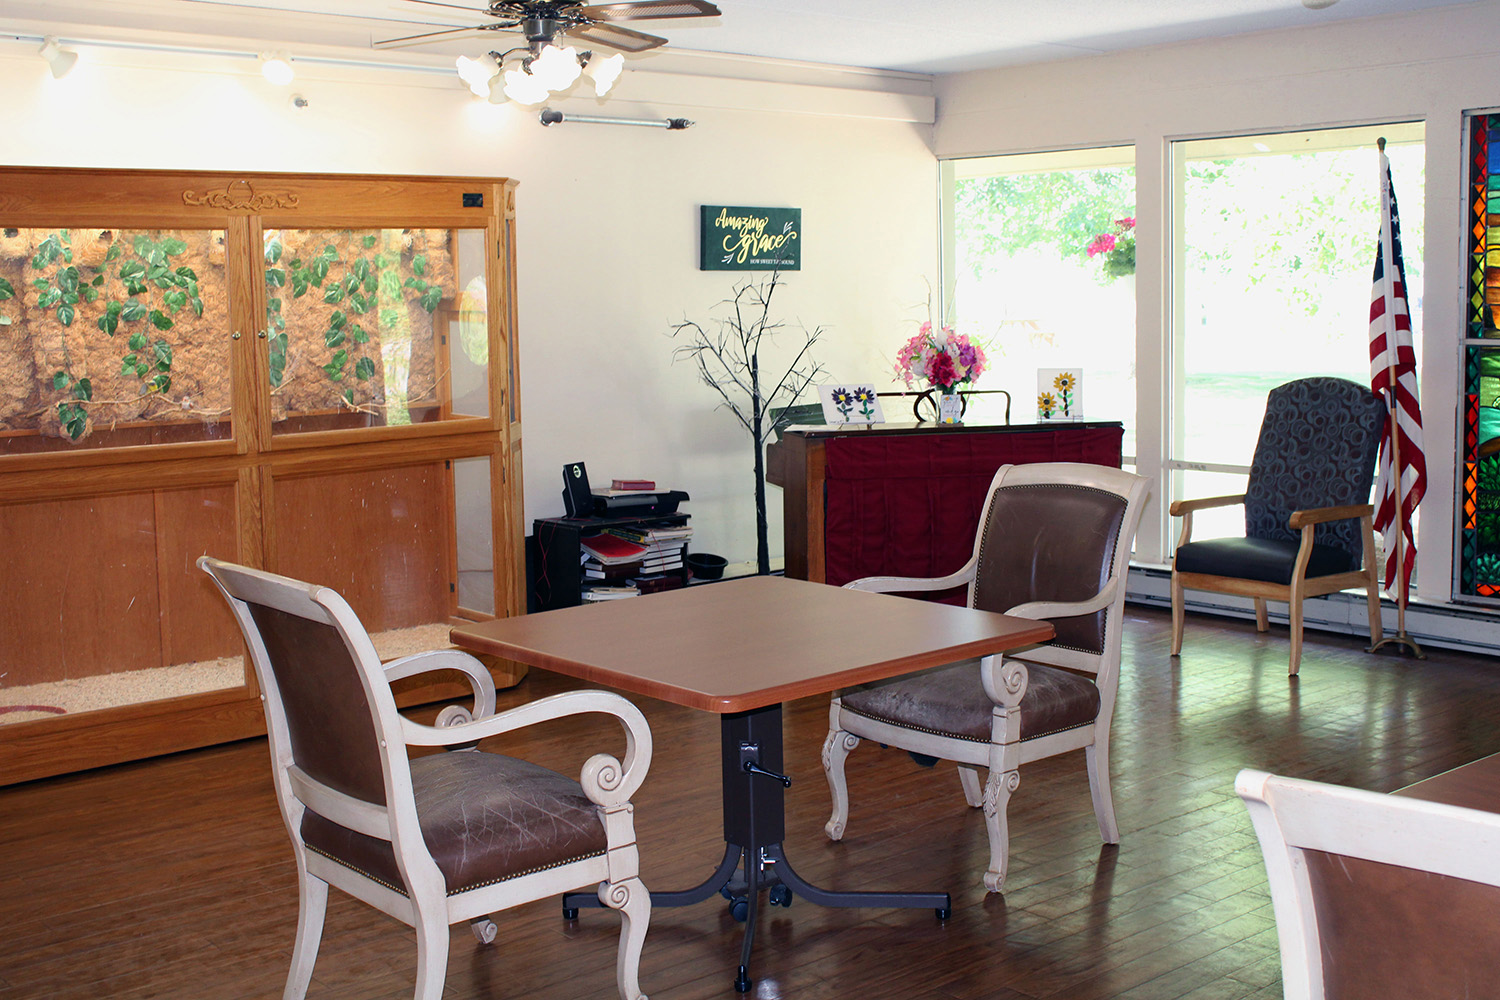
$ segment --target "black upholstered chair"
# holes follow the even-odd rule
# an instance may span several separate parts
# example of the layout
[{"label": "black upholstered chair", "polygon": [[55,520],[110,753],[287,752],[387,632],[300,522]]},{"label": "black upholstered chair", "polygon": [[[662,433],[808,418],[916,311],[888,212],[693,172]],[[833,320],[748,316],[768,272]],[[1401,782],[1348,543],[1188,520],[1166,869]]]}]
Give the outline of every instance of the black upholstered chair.
[{"label": "black upholstered chair", "polygon": [[[1148,494],[1147,479],[1116,469],[1069,462],[1001,467],[992,481],[970,560],[953,575],[932,579],[870,577],[847,584],[849,588],[880,592],[932,592],[966,585],[970,607],[1051,621],[1058,632],[1053,642],[1017,654],[964,661],[907,677],[842,691],[833,699],[823,761],[833,800],[832,815],[825,829],[831,840],[843,839],[850,809],[843,762],[863,738],[923,756],[956,761],[966,801],[985,812],[991,859],[982,879],[988,891],[1001,891],[1008,864],[1007,804],[1018,785],[1021,764],[1083,748],[1101,838],[1111,844],[1119,841],[1109,784],[1108,743],[1120,667],[1126,572],[1136,529]],[[980,766],[989,769],[983,787],[977,777]]]},{"label": "black upholstered chair", "polygon": [[[1291,639],[1289,673],[1295,675],[1300,665],[1304,598],[1362,586],[1366,589],[1372,645],[1380,640],[1382,628],[1369,495],[1386,413],[1383,401],[1366,387],[1342,378],[1314,377],[1286,383],[1270,391],[1245,494],[1171,503],[1170,515],[1183,517],[1174,558],[1171,585],[1173,622],[1172,655],[1180,655],[1184,628],[1184,590],[1193,589],[1253,597],[1258,631],[1267,631],[1267,599],[1288,602]],[[1245,507],[1245,537],[1191,540],[1194,511],[1241,504]]]},{"label": "black upholstered chair", "polygon": [[[643,1000],[636,975],[651,904],[639,877],[630,797],[643,781],[651,756],[651,735],[645,719],[629,701],[607,692],[574,690],[496,715],[494,681],[480,662],[457,650],[434,650],[382,664],[358,619],[338,593],[325,588],[204,557],[197,562],[220,585],[243,632],[263,695],[276,792],[296,858],[301,908],[284,1000],[301,1000],[308,989],[321,937],[330,885],[416,928],[417,945],[416,1000],[440,1000],[444,987],[451,924],[468,920],[483,944],[497,936],[489,913],[594,883],[603,902],[623,914],[616,980],[622,1000]],[[577,782],[530,762],[474,749],[476,740],[582,712],[614,715],[626,732],[624,763],[604,753],[589,757]],[[434,671],[455,671],[466,676],[474,692],[473,712],[453,705],[439,713],[437,726],[418,725],[397,713],[390,681]],[[453,751],[408,759],[410,747],[446,747]]]}]

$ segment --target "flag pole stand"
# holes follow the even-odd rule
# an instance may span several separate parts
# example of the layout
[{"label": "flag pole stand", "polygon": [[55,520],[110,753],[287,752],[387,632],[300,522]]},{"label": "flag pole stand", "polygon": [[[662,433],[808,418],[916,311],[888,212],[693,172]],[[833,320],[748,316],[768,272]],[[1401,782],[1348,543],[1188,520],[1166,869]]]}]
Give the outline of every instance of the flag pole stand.
[{"label": "flag pole stand", "polygon": [[[1408,650],[1419,659],[1426,660],[1426,655],[1419,645],[1406,631],[1405,624],[1408,584],[1405,556],[1406,513],[1404,504],[1400,447],[1399,401],[1396,392],[1398,374],[1396,370],[1398,350],[1387,350],[1387,385],[1383,393],[1391,429],[1391,467],[1393,471],[1395,507],[1392,525],[1396,551],[1397,580],[1396,597],[1398,616],[1396,635],[1383,636],[1365,651],[1373,653],[1388,645],[1394,645]],[[1384,153],[1386,142],[1383,136],[1377,140],[1378,152]],[[1386,270],[1385,282],[1392,283],[1394,267]],[[1393,287],[1387,295],[1387,302],[1395,300]]]}]

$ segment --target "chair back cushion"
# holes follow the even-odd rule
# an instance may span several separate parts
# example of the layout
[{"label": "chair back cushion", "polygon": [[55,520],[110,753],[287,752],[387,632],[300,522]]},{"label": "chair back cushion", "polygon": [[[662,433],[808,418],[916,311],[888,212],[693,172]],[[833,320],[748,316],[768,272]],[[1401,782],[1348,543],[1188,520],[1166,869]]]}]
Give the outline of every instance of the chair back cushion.
[{"label": "chair back cushion", "polygon": [[[1094,596],[1109,580],[1127,506],[1127,498],[1105,490],[1063,483],[1000,485],[994,492],[982,533],[973,592],[973,607],[1001,613],[1021,604],[1034,601],[1082,601]],[[1091,615],[1052,620],[1058,634],[1052,645],[1098,653],[1104,652],[1107,614],[1103,610]]]},{"label": "chair back cushion", "polygon": [[281,697],[294,763],[312,778],[340,792],[382,806],[386,804],[384,774],[372,712],[354,660],[337,628],[260,604],[246,604],[258,628]]},{"label": "chair back cushion", "polygon": [[[1386,415],[1385,403],[1368,388],[1343,378],[1315,377],[1287,383],[1271,390],[1248,480],[1245,503],[1246,537],[1296,542],[1301,534],[1288,527],[1288,517],[1296,510],[1367,503]],[[1362,554],[1362,533],[1358,520],[1345,520],[1316,525],[1315,543],[1333,547],[1347,554],[1348,563],[1334,572],[1358,569]]]}]

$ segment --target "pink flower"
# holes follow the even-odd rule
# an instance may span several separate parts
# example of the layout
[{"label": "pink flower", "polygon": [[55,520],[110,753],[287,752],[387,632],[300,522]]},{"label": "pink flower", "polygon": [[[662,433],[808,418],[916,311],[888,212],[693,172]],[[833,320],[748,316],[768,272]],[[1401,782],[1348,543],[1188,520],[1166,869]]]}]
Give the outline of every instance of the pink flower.
[{"label": "pink flower", "polygon": [[1115,248],[1117,240],[1115,234],[1102,234],[1097,236],[1087,249],[1087,255],[1091,258],[1101,254],[1110,252]]},{"label": "pink flower", "polygon": [[1131,229],[1135,226],[1137,220],[1133,217],[1122,218],[1115,220],[1117,226],[1123,231]]},{"label": "pink flower", "polygon": [[928,376],[932,384],[946,388],[950,387],[959,380],[959,375],[950,356],[945,352],[935,355],[929,367]]}]

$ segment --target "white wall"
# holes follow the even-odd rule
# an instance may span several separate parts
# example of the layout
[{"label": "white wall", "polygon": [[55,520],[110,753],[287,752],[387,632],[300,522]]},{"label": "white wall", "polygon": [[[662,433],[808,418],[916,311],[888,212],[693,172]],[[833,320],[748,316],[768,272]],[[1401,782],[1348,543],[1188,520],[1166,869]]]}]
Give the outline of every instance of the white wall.
[{"label": "white wall", "polygon": [[[754,558],[752,454],[747,436],[683,364],[673,365],[670,326],[688,316],[700,320],[729,292],[735,275],[697,271],[698,204],[800,206],[806,231],[802,271],[788,275],[776,313],[788,321],[827,328],[816,355],[837,377],[881,380],[937,274],[936,162],[930,150],[932,102],[926,79],[736,61],[715,77],[712,60],[660,61],[671,72],[630,71],[609,103],[568,101],[559,110],[601,115],[695,118],[688,131],[567,124],[543,129],[532,111],[476,101],[438,59],[407,70],[304,62],[291,89],[265,84],[250,57],[82,46],[83,58],[71,76],[53,81],[31,42],[0,43],[0,162],[27,165],[506,176],[518,178],[520,344],[527,518],[562,514],[560,466],[582,458],[596,482],[636,475],[689,491],[698,548],[742,562]],[[781,552],[779,490],[771,489],[773,557]],[[172,38],[174,44],[232,48],[234,41]],[[288,107],[291,91],[310,101],[305,111]],[[372,53],[328,51],[322,56],[370,58]]]},{"label": "white wall", "polygon": [[[1422,508],[1418,586],[1424,598],[1443,600],[1450,594],[1458,353],[1463,317],[1463,160],[1461,111],[1500,105],[1500,3],[1488,0],[1409,15],[1338,22],[1324,27],[1262,33],[1039,65],[964,74],[938,79],[939,115],[935,146],[941,158],[1133,143],[1137,152],[1137,289],[1138,453],[1143,473],[1160,469],[1166,401],[1162,376],[1169,299],[1162,255],[1170,187],[1166,172],[1169,142],[1177,138],[1416,119],[1426,121],[1425,330],[1422,395],[1429,487]],[[1171,550],[1164,517],[1158,512],[1142,526],[1138,552],[1163,562]]]}]

